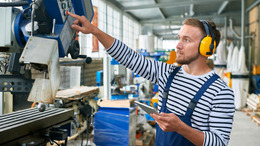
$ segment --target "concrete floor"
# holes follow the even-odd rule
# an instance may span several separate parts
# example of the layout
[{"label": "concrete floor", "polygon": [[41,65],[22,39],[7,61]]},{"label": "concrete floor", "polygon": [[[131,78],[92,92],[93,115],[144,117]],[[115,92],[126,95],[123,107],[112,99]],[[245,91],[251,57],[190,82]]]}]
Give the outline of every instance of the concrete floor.
[{"label": "concrete floor", "polygon": [[259,126],[254,122],[251,120],[250,116],[247,116],[245,112],[240,111],[236,111],[235,114],[233,126],[231,134],[231,138],[228,146],[260,146],[260,126]]}]

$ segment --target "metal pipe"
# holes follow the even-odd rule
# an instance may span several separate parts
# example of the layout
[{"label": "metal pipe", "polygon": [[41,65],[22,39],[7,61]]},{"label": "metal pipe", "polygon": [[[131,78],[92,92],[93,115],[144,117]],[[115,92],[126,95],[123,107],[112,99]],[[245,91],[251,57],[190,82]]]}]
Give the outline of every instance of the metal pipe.
[{"label": "metal pipe", "polygon": [[256,1],[246,9],[246,12],[250,12],[249,11],[260,3],[260,0]]},{"label": "metal pipe", "polygon": [[225,21],[224,24],[224,41],[225,47],[226,49],[227,43],[227,17],[225,17],[224,20]]},{"label": "metal pipe", "polygon": [[[229,19],[230,23],[230,28],[233,33],[234,33],[235,37],[238,37],[236,38],[241,39],[241,36],[238,35],[236,31],[235,31],[233,27],[233,23],[232,19]],[[244,37],[250,39],[254,38],[254,36],[252,35],[248,35]]]},{"label": "metal pipe", "polygon": [[194,4],[190,4],[190,16],[194,16],[195,12],[194,11]]},{"label": "metal pipe", "polygon": [[244,0],[241,0],[241,46],[245,47],[244,46],[244,39],[245,37],[244,32],[245,22],[244,24],[245,16],[245,4]]},{"label": "metal pipe", "polygon": [[230,28],[234,34],[236,38],[237,37],[239,39],[241,39],[241,37],[237,34],[233,28],[233,23],[232,19],[229,19],[230,23]]},{"label": "metal pipe", "polygon": [[55,35],[55,29],[56,19],[53,19],[53,25],[52,30],[52,34]]},{"label": "metal pipe", "polygon": [[31,32],[31,36],[35,35],[34,34],[34,17],[35,9],[33,9],[31,13],[31,28],[32,26],[31,30],[32,28]]},{"label": "metal pipe", "polygon": [[[108,100],[109,99],[111,99],[111,92],[110,77],[111,76],[110,69],[110,60],[109,56],[106,51],[104,51],[103,64],[103,68],[104,72],[103,74],[104,82],[103,80],[104,88],[104,98]],[[107,16],[106,19],[106,31],[108,30],[107,26],[108,27],[107,21],[108,23]],[[106,13],[107,11],[107,3],[106,5]]]},{"label": "metal pipe", "polygon": [[245,36],[245,38],[249,39],[253,39],[254,37],[254,35],[249,35],[251,36]]},{"label": "metal pipe", "polygon": [[218,14],[221,14],[229,2],[230,1],[224,1],[218,11]]},{"label": "metal pipe", "polygon": [[35,5],[35,1],[33,0],[32,2],[32,6],[31,19],[31,25],[32,29],[31,32],[31,36],[35,35],[34,34],[34,20],[35,8],[36,10]]},{"label": "metal pipe", "polygon": [[44,75],[43,78],[46,79],[47,79],[47,71],[44,71]]},{"label": "metal pipe", "polygon": [[251,60],[252,54],[251,55],[252,47],[251,49],[252,44],[251,46],[251,40],[249,40],[249,44],[248,53],[248,70],[251,71],[252,69],[251,62],[252,64],[252,58]]}]

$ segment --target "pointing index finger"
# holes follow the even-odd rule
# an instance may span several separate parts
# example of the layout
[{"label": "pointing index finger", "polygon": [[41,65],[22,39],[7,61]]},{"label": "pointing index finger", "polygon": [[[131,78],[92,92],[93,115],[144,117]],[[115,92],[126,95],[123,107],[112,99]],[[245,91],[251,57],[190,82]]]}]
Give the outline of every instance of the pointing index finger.
[{"label": "pointing index finger", "polygon": [[70,12],[68,12],[68,16],[69,15],[74,18],[76,19],[80,19],[81,17],[78,15],[74,14]]}]

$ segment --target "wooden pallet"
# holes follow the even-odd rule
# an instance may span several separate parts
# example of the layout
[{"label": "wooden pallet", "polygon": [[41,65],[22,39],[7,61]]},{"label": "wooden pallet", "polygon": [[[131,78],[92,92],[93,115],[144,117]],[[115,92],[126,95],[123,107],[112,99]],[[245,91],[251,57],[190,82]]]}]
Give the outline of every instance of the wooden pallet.
[{"label": "wooden pallet", "polygon": [[260,119],[259,114],[254,116],[253,116],[252,120],[257,123],[258,126],[260,126]]},{"label": "wooden pallet", "polygon": [[256,122],[257,125],[260,126],[260,109],[255,110],[248,108],[243,108],[242,111],[246,113],[247,116],[250,116],[252,121],[255,122]]},{"label": "wooden pallet", "polygon": [[246,113],[246,115],[251,117],[252,119],[253,115],[254,117],[256,113],[260,112],[260,109],[254,110],[250,108],[243,108],[242,111]]}]

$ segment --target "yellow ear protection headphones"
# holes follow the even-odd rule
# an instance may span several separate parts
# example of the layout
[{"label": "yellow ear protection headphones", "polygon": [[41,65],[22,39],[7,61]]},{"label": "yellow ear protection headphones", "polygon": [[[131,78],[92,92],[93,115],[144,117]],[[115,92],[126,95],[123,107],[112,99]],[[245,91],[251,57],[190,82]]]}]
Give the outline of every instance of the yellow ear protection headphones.
[{"label": "yellow ear protection headphones", "polygon": [[215,35],[214,33],[210,23],[208,21],[204,20],[200,20],[203,24],[204,27],[206,31],[206,36],[202,38],[202,39],[199,46],[199,53],[204,56],[208,57],[212,55],[213,55],[214,51],[215,53],[216,45]]}]

